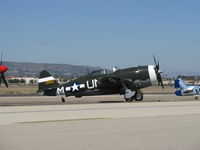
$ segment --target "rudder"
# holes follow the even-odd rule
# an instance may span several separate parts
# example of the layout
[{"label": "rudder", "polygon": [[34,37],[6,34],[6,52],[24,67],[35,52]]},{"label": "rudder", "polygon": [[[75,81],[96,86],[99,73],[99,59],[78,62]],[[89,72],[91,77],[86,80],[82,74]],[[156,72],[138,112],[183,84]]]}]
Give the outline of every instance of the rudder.
[{"label": "rudder", "polygon": [[181,78],[177,78],[174,83],[174,86],[176,90],[175,93],[177,96],[183,96],[184,94],[183,93],[188,87],[188,86]]}]

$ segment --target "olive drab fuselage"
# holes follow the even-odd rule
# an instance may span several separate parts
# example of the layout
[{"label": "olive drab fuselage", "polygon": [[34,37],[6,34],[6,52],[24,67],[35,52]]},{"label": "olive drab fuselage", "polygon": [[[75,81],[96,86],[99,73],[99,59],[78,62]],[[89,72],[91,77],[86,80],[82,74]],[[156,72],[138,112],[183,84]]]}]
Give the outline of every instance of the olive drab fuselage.
[{"label": "olive drab fuselage", "polygon": [[140,67],[135,67],[126,69],[118,70],[112,73],[106,74],[100,74],[101,72],[100,71],[92,72],[91,74],[80,77],[64,84],[59,86],[56,90],[56,95],[74,96],[78,97],[90,95],[97,95],[112,94],[121,93],[123,90],[123,83],[127,88],[133,90],[131,91],[135,91],[152,85],[151,80],[149,74],[148,66],[138,66]]}]

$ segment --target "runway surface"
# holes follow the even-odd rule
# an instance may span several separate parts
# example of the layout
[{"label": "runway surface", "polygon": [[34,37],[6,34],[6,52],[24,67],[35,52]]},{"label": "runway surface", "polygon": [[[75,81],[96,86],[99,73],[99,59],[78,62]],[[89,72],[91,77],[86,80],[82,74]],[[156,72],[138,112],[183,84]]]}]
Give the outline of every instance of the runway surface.
[{"label": "runway surface", "polygon": [[[53,96],[54,97],[40,96],[15,96],[17,97],[11,96],[13,97],[4,96],[0,97],[0,106],[26,106],[45,105],[52,105],[79,104],[88,104],[107,103],[124,103],[125,101],[122,95],[107,95],[105,96],[88,96],[79,98],[71,97],[66,97],[66,102],[64,103],[61,102],[61,97],[57,97]],[[194,101],[194,96],[184,97],[178,97],[173,94],[146,94],[145,93],[143,102],[166,102],[185,101]]]},{"label": "runway surface", "polygon": [[[169,95],[146,95],[144,102],[130,103],[125,103],[122,99],[122,97],[113,95],[114,96],[86,97],[77,101],[72,98],[66,103],[62,103],[59,101],[53,101],[57,98],[41,97],[27,97],[23,99],[22,97],[8,97],[0,98],[1,107],[0,108],[0,149],[3,150],[45,150],[43,149],[53,150],[57,149],[62,150],[66,149],[73,150],[83,150],[81,149],[94,150],[106,149],[113,150],[119,150],[123,149],[128,150],[161,150],[159,149],[166,150],[200,150],[200,101],[196,101],[191,97],[182,98]],[[6,104],[6,98],[8,102]]]}]

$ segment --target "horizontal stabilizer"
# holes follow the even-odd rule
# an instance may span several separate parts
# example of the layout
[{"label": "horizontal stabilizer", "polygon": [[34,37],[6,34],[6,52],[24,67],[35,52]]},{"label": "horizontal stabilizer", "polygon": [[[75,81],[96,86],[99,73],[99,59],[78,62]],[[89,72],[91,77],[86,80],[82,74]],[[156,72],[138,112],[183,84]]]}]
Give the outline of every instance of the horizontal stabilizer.
[{"label": "horizontal stabilizer", "polygon": [[177,90],[179,91],[175,91],[176,96],[183,96],[183,92],[182,94],[181,90]]}]

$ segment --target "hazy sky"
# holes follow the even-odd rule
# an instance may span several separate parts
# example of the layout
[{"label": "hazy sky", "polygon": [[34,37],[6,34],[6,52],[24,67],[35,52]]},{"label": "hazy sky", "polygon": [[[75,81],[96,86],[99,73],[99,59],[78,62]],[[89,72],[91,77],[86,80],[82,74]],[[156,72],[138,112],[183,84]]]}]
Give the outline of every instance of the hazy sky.
[{"label": "hazy sky", "polygon": [[153,64],[153,53],[158,54],[162,68],[172,71],[193,71],[200,70],[199,66],[200,48],[200,0],[119,0],[73,0],[69,1],[65,0],[0,0],[0,51],[3,51],[5,60],[10,61],[36,62],[59,63],[64,63],[78,65],[90,65],[110,68],[115,65],[122,68],[140,65]]}]

